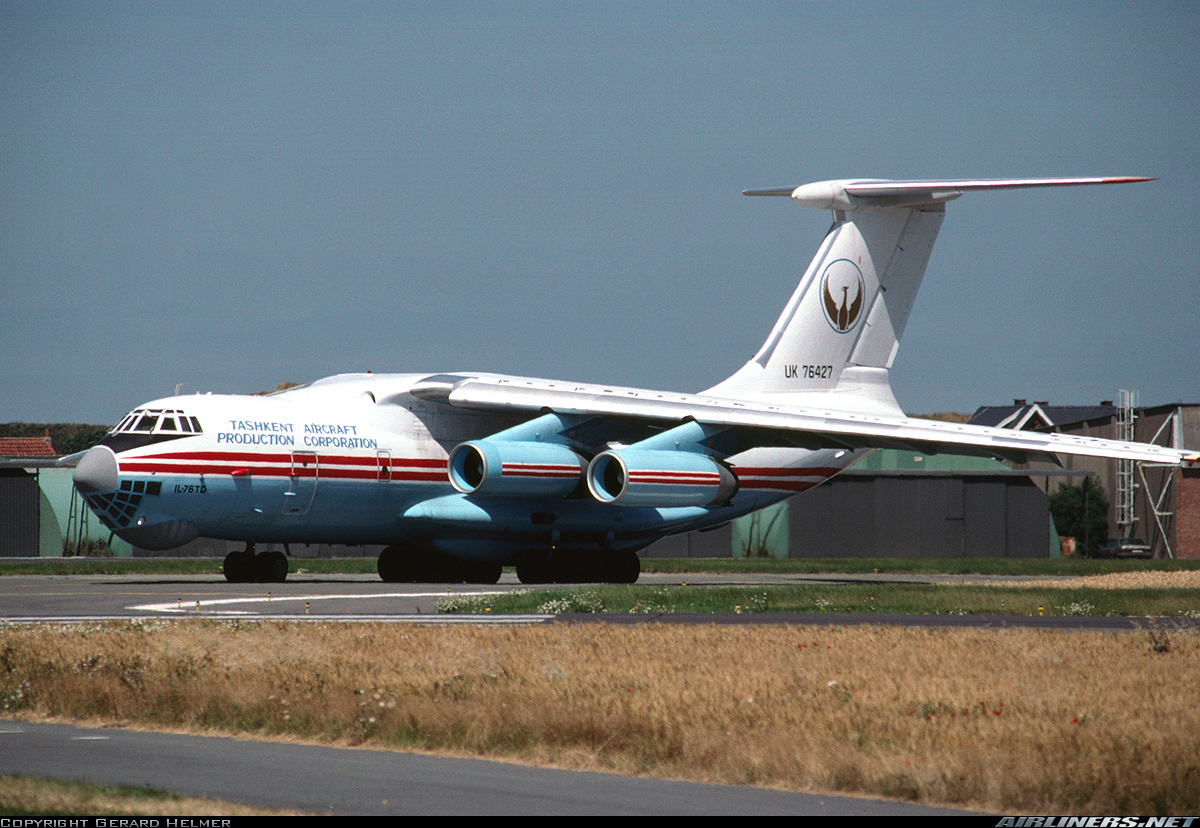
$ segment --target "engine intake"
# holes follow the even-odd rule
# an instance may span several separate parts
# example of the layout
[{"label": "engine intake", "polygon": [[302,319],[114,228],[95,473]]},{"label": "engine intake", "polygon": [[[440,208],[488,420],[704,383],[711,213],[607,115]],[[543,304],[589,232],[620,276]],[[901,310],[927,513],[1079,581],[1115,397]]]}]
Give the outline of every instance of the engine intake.
[{"label": "engine intake", "polygon": [[592,495],[601,502],[632,506],[658,507],[709,506],[727,502],[737,492],[738,480],[731,470],[707,455],[693,452],[628,449],[617,449],[602,452],[591,461],[587,474],[587,484]]},{"label": "engine intake", "polygon": [[568,496],[578,487],[585,468],[584,460],[572,450],[560,444],[479,440],[460,444],[450,452],[448,464],[450,482],[460,493],[501,496]]}]

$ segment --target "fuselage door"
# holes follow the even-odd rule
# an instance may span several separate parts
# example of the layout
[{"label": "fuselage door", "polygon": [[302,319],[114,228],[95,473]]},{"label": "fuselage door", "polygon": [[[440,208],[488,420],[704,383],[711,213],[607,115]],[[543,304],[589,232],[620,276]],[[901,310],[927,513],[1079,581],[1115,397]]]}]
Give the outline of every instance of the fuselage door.
[{"label": "fuselage door", "polygon": [[283,514],[306,514],[314,498],[319,476],[317,453],[309,451],[297,451],[291,453],[291,472],[288,489],[284,494]]},{"label": "fuselage door", "polygon": [[377,451],[378,480],[382,482],[390,482],[392,478],[391,475],[391,455],[389,451]]}]

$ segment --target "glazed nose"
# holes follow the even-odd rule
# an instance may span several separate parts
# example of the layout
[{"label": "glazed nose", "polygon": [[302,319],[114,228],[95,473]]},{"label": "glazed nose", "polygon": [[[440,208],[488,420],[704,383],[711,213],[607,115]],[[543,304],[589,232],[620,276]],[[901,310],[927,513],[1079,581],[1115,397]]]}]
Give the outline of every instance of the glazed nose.
[{"label": "glazed nose", "polygon": [[73,475],[74,486],[83,494],[115,490],[118,486],[118,465],[113,451],[106,446],[95,446],[86,452],[77,465]]}]

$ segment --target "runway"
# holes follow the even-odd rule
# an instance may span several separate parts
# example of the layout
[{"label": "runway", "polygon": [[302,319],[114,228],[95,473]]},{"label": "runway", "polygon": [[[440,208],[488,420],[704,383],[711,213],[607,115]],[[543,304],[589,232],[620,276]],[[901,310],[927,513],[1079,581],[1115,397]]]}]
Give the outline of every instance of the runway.
[{"label": "runway", "polygon": [[0,720],[0,774],[78,779],[94,783],[145,785],[193,796],[266,808],[289,808],[321,814],[424,815],[652,815],[869,815],[892,816],[962,815],[966,812],[901,802],[777,791],[743,786],[713,785],[541,768],[483,760],[440,757],[397,752],[108,729]]},{"label": "runway", "polygon": [[[387,584],[370,574],[291,575],[284,584],[230,584],[220,575],[100,575],[0,576],[0,623],[60,622],[69,623],[122,619],[175,618],[353,621],[408,623],[473,624],[584,623],[601,621],[615,624],[662,623],[850,625],[875,624],[933,627],[1003,628],[1008,627],[1134,631],[1143,628],[1149,619],[1081,616],[918,615],[819,613],[508,615],[449,615],[436,613],[438,599],[458,595],[484,595],[532,589],[507,572],[496,586]],[[898,582],[920,583],[1021,580],[999,576],[836,575],[715,573],[716,574],[644,574],[638,583],[647,586],[684,585],[778,585],[803,583]],[[1200,630],[1200,618],[1172,618],[1173,628]]]}]

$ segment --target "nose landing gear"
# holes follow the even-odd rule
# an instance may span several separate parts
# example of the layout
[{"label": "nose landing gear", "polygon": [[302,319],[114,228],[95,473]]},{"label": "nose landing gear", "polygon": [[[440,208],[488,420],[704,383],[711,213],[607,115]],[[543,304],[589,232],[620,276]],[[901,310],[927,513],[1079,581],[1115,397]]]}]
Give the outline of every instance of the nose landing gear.
[{"label": "nose landing gear", "polygon": [[289,569],[288,561],[285,555],[277,550],[272,550],[256,554],[254,542],[248,542],[245,550],[231,552],[224,558],[223,569],[227,581],[231,583],[283,583],[286,579]]}]

